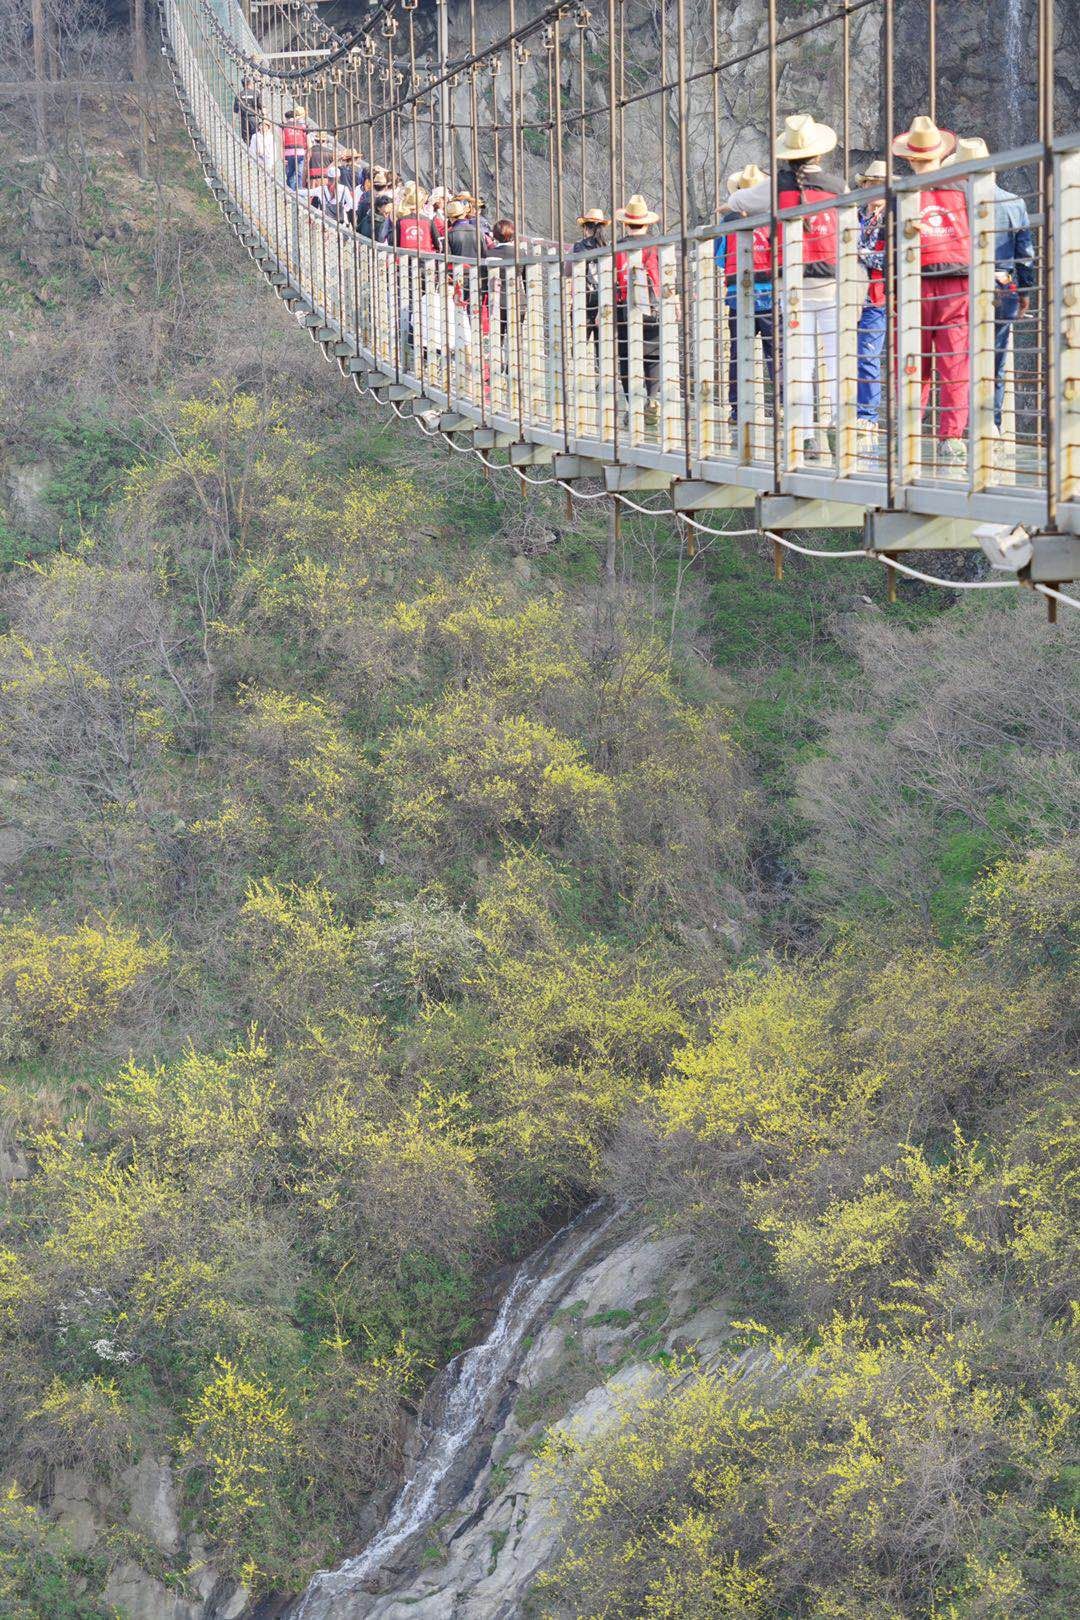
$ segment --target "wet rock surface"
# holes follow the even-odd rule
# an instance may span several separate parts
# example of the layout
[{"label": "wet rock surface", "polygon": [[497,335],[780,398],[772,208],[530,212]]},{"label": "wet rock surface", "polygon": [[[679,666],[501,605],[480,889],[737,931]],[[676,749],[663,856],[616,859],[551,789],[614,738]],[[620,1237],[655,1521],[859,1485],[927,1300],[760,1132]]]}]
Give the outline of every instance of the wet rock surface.
[{"label": "wet rock surface", "polygon": [[658,1353],[679,1350],[709,1362],[719,1354],[728,1333],[728,1314],[696,1267],[688,1240],[615,1228],[604,1247],[566,1278],[543,1323],[524,1339],[520,1360],[508,1377],[465,1475],[449,1482],[423,1534],[362,1585],[321,1596],[304,1611],[304,1620],[506,1620],[527,1612],[528,1591],[557,1548],[562,1528],[556,1508],[535,1479],[534,1446],[548,1429],[567,1427],[586,1434],[611,1420],[619,1402],[652,1378]]}]

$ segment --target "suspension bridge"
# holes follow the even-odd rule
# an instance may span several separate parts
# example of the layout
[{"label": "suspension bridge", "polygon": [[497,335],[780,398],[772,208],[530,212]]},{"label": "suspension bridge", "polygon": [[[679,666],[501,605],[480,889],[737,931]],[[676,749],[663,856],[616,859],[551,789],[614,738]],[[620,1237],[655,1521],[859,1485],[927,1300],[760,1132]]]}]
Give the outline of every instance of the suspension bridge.
[{"label": "suspension bridge", "polygon": [[[934,174],[910,174],[893,152],[896,92],[893,0],[848,0],[781,24],[775,0],[761,0],[761,27],[748,45],[726,38],[721,0],[652,0],[654,48],[644,64],[627,40],[634,0],[529,7],[508,0],[502,37],[481,42],[476,0],[383,0],[346,36],[325,25],[310,5],[269,0],[161,0],[162,37],[187,125],[213,194],[257,268],[346,379],[419,427],[524,480],[559,484],[571,499],[611,498],[613,533],[623,506],[661,502],[689,538],[756,530],[772,537],[778,573],[785,549],[840,559],[871,556],[896,575],[928,579],[926,553],[983,548],[996,571],[967,588],[1030,587],[1046,598],[1051,619],[1080,575],[1080,132],[1055,130],[1053,0],[1039,0],[1034,86],[1039,126],[1031,142],[986,155],[959,150]],[[452,252],[445,230],[426,249],[360,233],[301,172],[287,172],[280,136],[300,106],[331,181],[344,162],[384,166],[387,184],[441,185],[512,227],[496,255],[474,231],[472,253]],[[856,140],[886,156],[856,190],[786,201],[774,178],[747,191],[755,212],[740,212],[728,165],[755,160],[775,178],[789,109],[779,99],[784,65],[812,39],[826,48],[819,120],[835,119],[832,171],[856,179]],[[948,403],[928,357],[926,222],[941,205],[962,219],[961,374]],[[869,296],[861,227],[871,204],[880,216],[880,398],[868,418],[860,365],[860,329]],[[999,250],[1002,196],[1024,201],[1032,240],[1030,290],[1008,310]],[[763,111],[760,150],[730,151],[720,104],[733,79],[756,85]],[[852,90],[852,30],[873,23],[877,107]],[[937,0],[928,0],[927,124],[935,128]],[[610,241],[570,245],[587,209],[614,223]],[[654,187],[644,235],[621,225],[650,174]],[[258,154],[249,137],[262,120],[270,138]],[[821,241],[836,259],[822,280]],[[763,343],[761,307],[766,298],[772,321]]]}]

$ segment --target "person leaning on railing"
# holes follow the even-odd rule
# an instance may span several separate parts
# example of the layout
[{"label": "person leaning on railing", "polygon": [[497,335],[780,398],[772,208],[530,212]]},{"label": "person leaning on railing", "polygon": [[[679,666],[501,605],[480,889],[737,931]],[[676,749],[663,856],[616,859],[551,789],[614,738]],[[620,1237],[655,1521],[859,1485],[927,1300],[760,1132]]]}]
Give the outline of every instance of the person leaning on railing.
[{"label": "person leaning on railing", "polygon": [[[857,417],[859,428],[859,448],[864,455],[877,450],[877,433],[882,397],[882,358],[886,337],[887,317],[885,283],[886,215],[885,199],[883,195],[866,203],[859,211],[857,256],[868,277],[867,290],[857,329]],[[875,160],[855,179],[859,186],[883,185],[887,177],[887,166],[882,160]]]},{"label": "person leaning on railing", "polygon": [[645,426],[654,428],[659,418],[659,403],[656,397],[659,387],[661,278],[658,249],[640,246],[640,241],[661,217],[649,209],[643,195],[634,194],[624,208],[616,210],[615,219],[625,230],[625,249],[637,248],[632,259],[629,251],[619,251],[615,257],[615,319],[619,373],[628,405],[630,398],[630,310],[641,309],[643,377],[646,391]]},{"label": "person leaning on railing", "polygon": [[[770,379],[774,379],[774,334],[772,252],[769,227],[761,226],[753,230],[751,247],[754,300],[754,333],[761,341],[763,357]],[[732,421],[736,421],[738,413],[738,245],[740,233],[733,228],[716,240],[715,257],[725,276],[725,298],[729,329],[729,400]],[[721,220],[735,222],[744,216],[729,201],[739,192],[761,185],[767,179],[756,163],[751,163],[728,178],[729,205]]]},{"label": "person leaning on railing", "polygon": [[[1031,290],[1035,284],[1035,253],[1027,206],[1022,197],[1001,187],[995,180],[995,354],[994,417],[995,431],[1000,434],[1004,401],[1006,364],[1014,322],[1027,315]],[[942,166],[989,158],[989,149],[982,137],[959,138],[954,154],[944,160]]]},{"label": "person leaning on railing", "polygon": [[[960,184],[932,180],[919,194],[919,216],[911,224],[920,239],[921,273],[921,405],[926,412],[936,374],[940,408],[938,431],[943,463],[966,463],[970,373],[969,330],[970,301],[969,274],[971,239],[966,197]],[[926,114],[915,118],[909,130],[893,139],[892,154],[906,159],[915,174],[933,174],[956,149],[957,135],[939,128]]]},{"label": "person leaning on railing", "polygon": [[[824,372],[824,393],[819,412],[819,425],[835,427],[838,399],[837,331],[838,327],[837,288],[838,226],[836,207],[826,206],[819,211],[802,217],[802,286],[799,307],[788,312],[785,354],[786,386],[790,391],[791,416],[796,438],[806,456],[821,455],[821,441],[815,429],[814,386],[820,356]],[[779,211],[814,202],[829,204],[848,190],[843,178],[823,170],[821,159],[835,150],[838,136],[831,127],[818,123],[808,114],[788,116],[773,148],[777,166],[777,198]],[[747,216],[770,211],[772,190],[767,178],[758,184],[732,194],[732,207]],[[783,240],[778,228],[778,269],[783,263]]]},{"label": "person leaning on railing", "polygon": [[298,191],[304,184],[305,159],[308,143],[308,125],[303,107],[291,107],[285,111],[282,129],[282,148],[284,161],[286,186]]},{"label": "person leaning on railing", "polygon": [[[600,267],[596,257],[587,258],[584,270],[585,318],[585,334],[587,342],[592,341],[596,355],[596,362],[599,367],[600,330],[599,325],[600,295]],[[577,222],[584,235],[570,247],[569,258],[594,252],[607,245],[606,229],[611,223],[609,217],[600,208],[592,208],[577,218]]]}]

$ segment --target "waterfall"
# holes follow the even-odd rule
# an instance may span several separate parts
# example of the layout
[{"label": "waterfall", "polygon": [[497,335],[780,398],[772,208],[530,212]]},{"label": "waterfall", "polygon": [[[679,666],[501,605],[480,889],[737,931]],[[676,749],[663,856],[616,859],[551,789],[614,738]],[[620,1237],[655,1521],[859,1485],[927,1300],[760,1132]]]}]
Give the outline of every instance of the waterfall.
[{"label": "waterfall", "polygon": [[514,1367],[525,1336],[536,1324],[545,1307],[557,1301],[562,1285],[570,1280],[621,1211],[615,1209],[597,1221],[603,1201],[596,1201],[521,1263],[511,1282],[488,1336],[449,1364],[443,1378],[444,1395],[438,1421],[391,1507],[385,1524],[361,1553],[333,1571],[317,1573],[303,1595],[296,1620],[332,1620],[336,1600],[348,1595],[379,1572],[396,1552],[443,1513],[448,1505],[440,1499],[440,1489],[478,1435]]},{"label": "waterfall", "polygon": [[1009,147],[1022,144],[1029,134],[1026,128],[1025,107],[1027,98],[1024,53],[1024,0],[1005,0],[1003,87],[1004,107],[1001,136],[1004,146]]}]

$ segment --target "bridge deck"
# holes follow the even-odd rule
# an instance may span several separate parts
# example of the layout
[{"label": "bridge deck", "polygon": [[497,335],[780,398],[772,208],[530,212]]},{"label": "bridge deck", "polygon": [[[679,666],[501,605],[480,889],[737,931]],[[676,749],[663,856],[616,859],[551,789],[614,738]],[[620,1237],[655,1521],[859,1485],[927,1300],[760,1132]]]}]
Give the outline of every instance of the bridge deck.
[{"label": "bridge deck", "polygon": [[[475,262],[397,250],[358,236],[289,187],[280,165],[261,167],[240,139],[232,105],[253,37],[233,0],[164,0],[164,27],[192,134],[216,193],[256,262],[348,376],[394,403],[520,463],[555,459],[566,479],[602,477],[610,492],[671,488],[676,511],[748,506],[765,528],[856,528],[870,550],[897,552],[974,546],[979,525],[1024,526],[1035,539],[1027,576],[1057,582],[1080,577],[1080,132],[1053,143],[1051,208],[1040,217],[1040,252],[1053,254],[1052,304],[1007,333],[1001,429],[994,421],[995,344],[1001,339],[994,229],[996,171],[1046,158],[1036,146],[948,169],[949,185],[962,193],[971,227],[963,446],[943,443],[940,406],[922,396],[923,308],[919,237],[920,181],[898,179],[890,189],[894,274],[886,354],[894,358],[884,415],[872,433],[859,415],[857,351],[868,280],[858,258],[859,207],[880,188],[745,221],[737,229],[736,274],[726,277],[716,240],[732,227],[718,223],[574,255],[537,239],[517,246],[513,260]],[[805,219],[824,210],[836,212],[838,275],[825,294],[838,357],[832,383],[825,352],[805,347],[805,310],[823,297],[802,271]],[[781,250],[775,288],[781,319],[778,389],[765,373],[755,331],[754,230],[769,230]],[[278,123],[292,98],[291,80],[261,60],[263,106]],[[655,297],[645,253],[655,253]]]}]

